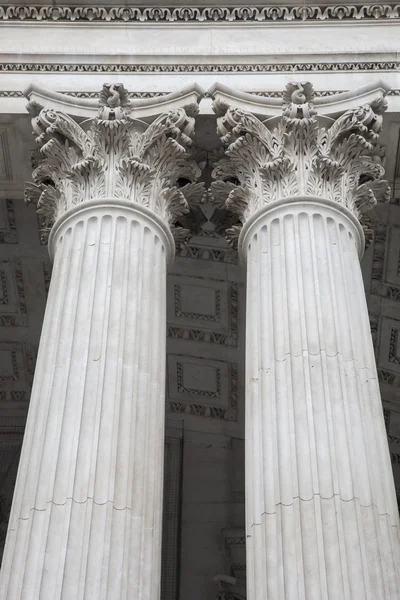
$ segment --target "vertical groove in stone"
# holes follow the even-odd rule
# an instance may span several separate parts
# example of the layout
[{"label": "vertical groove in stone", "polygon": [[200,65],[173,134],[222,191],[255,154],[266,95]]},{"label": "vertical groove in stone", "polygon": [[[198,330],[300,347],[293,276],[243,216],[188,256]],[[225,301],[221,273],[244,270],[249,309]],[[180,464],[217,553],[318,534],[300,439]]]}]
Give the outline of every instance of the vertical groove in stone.
[{"label": "vertical groove in stone", "polygon": [[247,237],[246,410],[246,504],[248,600],[368,600],[399,600],[398,560],[399,552],[398,516],[363,286],[352,222],[322,203],[320,208],[305,202],[300,207],[284,206],[258,220]]},{"label": "vertical groove in stone", "polygon": [[0,595],[8,600],[62,600],[97,598],[101,600],[155,600],[159,595],[161,536],[161,517],[162,503],[165,365],[166,259],[163,234],[157,225],[133,209],[112,210],[108,215],[96,209],[74,217],[58,240],[50,292],[44,321],[31,404],[4,558]]}]

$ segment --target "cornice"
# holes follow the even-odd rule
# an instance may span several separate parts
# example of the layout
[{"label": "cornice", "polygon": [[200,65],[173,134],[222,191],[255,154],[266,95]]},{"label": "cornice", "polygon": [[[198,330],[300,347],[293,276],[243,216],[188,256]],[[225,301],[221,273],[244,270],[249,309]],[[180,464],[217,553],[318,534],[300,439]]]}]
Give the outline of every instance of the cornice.
[{"label": "cornice", "polygon": [[0,63],[0,72],[65,73],[242,73],[319,72],[359,72],[400,71],[400,61],[375,61],[365,62],[328,62],[286,63],[282,64],[270,63],[246,64],[142,64],[126,64],[112,63],[108,64],[80,63],[69,63],[7,62]]},{"label": "cornice", "polygon": [[320,21],[371,20],[388,20],[400,18],[400,4],[389,3],[385,4],[360,4],[328,6],[309,5],[295,6],[248,6],[226,7],[222,6],[196,7],[171,7],[97,6],[34,6],[10,5],[0,6],[0,20],[13,21],[60,21],[77,22],[81,21],[98,22],[167,22],[197,22],[202,23],[213,22],[272,22]]}]

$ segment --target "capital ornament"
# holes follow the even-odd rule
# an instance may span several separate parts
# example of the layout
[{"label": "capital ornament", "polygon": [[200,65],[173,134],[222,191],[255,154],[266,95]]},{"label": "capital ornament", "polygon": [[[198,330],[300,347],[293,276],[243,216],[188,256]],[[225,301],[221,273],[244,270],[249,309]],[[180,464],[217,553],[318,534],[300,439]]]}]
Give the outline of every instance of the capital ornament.
[{"label": "capital ornament", "polygon": [[30,102],[27,107],[32,119],[33,131],[39,148],[36,167],[33,172],[34,183],[26,184],[25,197],[27,202],[37,202],[38,213],[42,218],[42,237],[46,240],[53,225],[68,209],[90,200],[118,198],[141,204],[157,213],[171,229],[177,242],[187,238],[188,231],[175,225],[177,218],[189,212],[188,199],[192,207],[201,201],[204,193],[203,184],[196,182],[202,171],[190,156],[195,118],[198,111],[197,103],[158,116],[150,123],[130,117],[130,97],[122,84],[104,85],[99,100],[99,110],[96,118],[78,123],[68,115],[60,111],[42,107],[35,102]]},{"label": "capital ornament", "polygon": [[225,148],[225,156],[215,163],[213,176],[216,180],[212,185],[212,192],[216,206],[237,215],[237,223],[227,230],[227,239],[236,246],[242,224],[255,212],[273,201],[287,197],[308,195],[332,200],[346,207],[358,218],[364,228],[367,244],[373,234],[367,214],[378,202],[384,202],[389,199],[390,187],[384,179],[384,148],[377,143],[387,103],[383,97],[371,103],[347,111],[335,120],[318,114],[313,105],[314,91],[312,85],[308,83],[289,83],[283,93],[282,117],[261,121],[252,114],[230,106],[218,100],[214,102],[218,131]]}]

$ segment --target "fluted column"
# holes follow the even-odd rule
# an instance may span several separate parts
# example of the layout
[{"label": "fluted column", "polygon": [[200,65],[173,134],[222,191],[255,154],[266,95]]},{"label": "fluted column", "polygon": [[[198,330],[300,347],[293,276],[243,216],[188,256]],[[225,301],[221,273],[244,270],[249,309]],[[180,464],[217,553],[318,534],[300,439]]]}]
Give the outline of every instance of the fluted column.
[{"label": "fluted column", "polygon": [[376,143],[384,102],[350,111],[326,128],[322,127],[312,106],[312,89],[306,83],[302,102],[294,100],[298,89],[288,86],[282,121],[272,130],[252,116],[226,107],[218,124],[230,158],[222,161],[215,172],[219,177],[236,175],[240,185],[220,181],[214,188],[220,195],[225,188],[225,207],[238,213],[244,225],[235,225],[229,232],[231,240],[238,236],[239,254],[247,266],[246,349],[246,489],[247,600],[396,600],[400,599],[398,512],[359,258],[364,251],[364,230],[370,231],[363,212],[386,197],[386,183],[382,181],[381,151]]},{"label": "fluted column", "polygon": [[[0,595],[4,600],[109,599],[157,600],[160,591],[161,526],[164,436],[166,317],[166,270],[174,255],[174,240],[170,228],[175,216],[186,209],[184,195],[173,185],[183,166],[180,156],[184,152],[181,121],[189,132],[193,119],[183,111],[163,116],[147,128],[130,119],[127,108],[111,114],[105,106],[86,131],[64,114],[43,109],[33,119],[42,155],[34,176],[38,184],[30,187],[30,195],[37,191],[39,212],[44,215],[44,230],[50,231],[49,250],[54,263],[26,429],[3,562]],[[187,158],[185,173],[196,170]],[[105,100],[112,95],[108,86],[104,89]],[[124,101],[124,89],[119,88],[120,101]]]}]

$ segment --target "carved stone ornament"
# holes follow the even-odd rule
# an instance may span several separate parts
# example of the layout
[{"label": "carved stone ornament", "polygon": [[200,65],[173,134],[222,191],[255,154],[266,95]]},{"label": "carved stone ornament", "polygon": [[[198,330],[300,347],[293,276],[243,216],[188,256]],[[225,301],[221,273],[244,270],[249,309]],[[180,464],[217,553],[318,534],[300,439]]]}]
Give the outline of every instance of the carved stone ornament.
[{"label": "carved stone ornament", "polygon": [[56,220],[72,207],[89,200],[118,198],[138,203],[151,209],[169,225],[178,242],[187,238],[188,232],[182,228],[173,226],[181,215],[189,212],[188,199],[191,206],[196,206],[202,199],[204,193],[203,184],[195,182],[202,172],[189,153],[194,132],[194,118],[198,110],[197,104],[191,104],[159,116],[149,124],[144,121],[131,118],[129,114],[130,102],[128,94],[122,85],[104,85],[99,98],[99,109],[97,117],[78,123],[65,113],[30,102],[27,107],[32,119],[34,134],[39,147],[37,165],[33,172],[34,183],[26,183],[25,197],[27,202],[36,202],[39,214],[42,218],[42,236],[46,238]]},{"label": "carved stone ornament", "polygon": [[132,63],[128,64],[118,63],[103,63],[97,64],[93,63],[39,62],[0,62],[0,72],[23,73],[103,73],[184,73],[278,73],[309,72],[373,72],[375,75],[377,71],[394,72],[399,73],[400,61],[396,60],[388,61],[387,60],[334,62],[328,60],[324,62],[309,62],[268,63],[264,62],[254,64],[228,63],[204,64],[200,62],[184,63]]},{"label": "carved stone ornament", "polygon": [[144,22],[148,21],[163,22],[217,22],[248,21],[259,22],[294,21],[359,20],[398,19],[400,14],[400,7],[397,3],[374,4],[353,4],[343,3],[331,6],[310,5],[292,6],[290,2],[288,6],[277,5],[261,6],[246,5],[242,6],[182,6],[174,8],[159,6],[129,6],[125,5],[99,6],[83,4],[78,6],[72,5],[53,6],[12,4],[0,6],[0,20],[15,21],[23,20],[28,21],[83,21],[90,22],[94,21],[113,22]]},{"label": "carved stone ornament", "polygon": [[384,96],[356,109],[349,110],[334,120],[325,116],[318,116],[313,104],[314,93],[311,83],[289,83],[283,94],[282,117],[270,118],[262,121],[250,113],[230,106],[220,100],[214,101],[214,110],[217,116],[218,132],[226,149],[225,156],[216,162],[213,175],[216,180],[211,187],[216,207],[237,215],[237,221],[225,232],[232,246],[236,244],[243,223],[259,209],[273,201],[286,197],[305,195],[316,196],[332,200],[347,207],[362,223],[368,244],[372,235],[370,220],[365,214],[378,203],[388,201],[390,191],[387,181],[382,179],[384,172],[384,148],[377,143],[387,103]]}]

